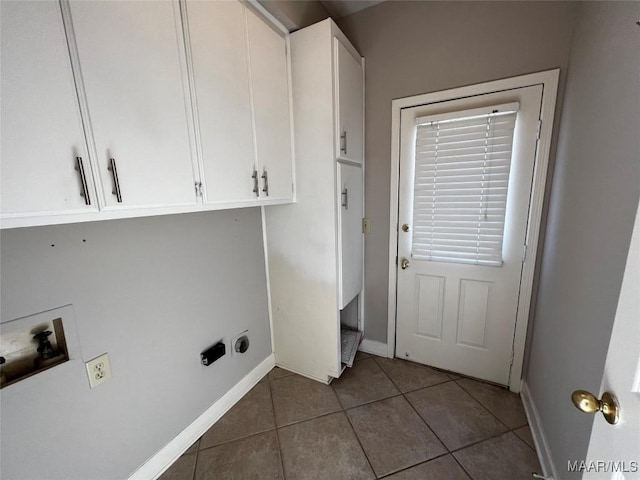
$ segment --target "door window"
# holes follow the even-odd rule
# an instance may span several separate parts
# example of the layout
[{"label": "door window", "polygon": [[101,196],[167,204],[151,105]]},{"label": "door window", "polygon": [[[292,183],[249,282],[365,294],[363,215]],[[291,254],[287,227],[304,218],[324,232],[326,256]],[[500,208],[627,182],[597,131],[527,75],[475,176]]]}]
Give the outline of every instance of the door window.
[{"label": "door window", "polygon": [[411,256],[416,259],[498,266],[502,266],[502,249],[508,186],[515,124],[519,103],[511,103],[483,108],[416,118],[415,163],[413,212],[413,232]]}]

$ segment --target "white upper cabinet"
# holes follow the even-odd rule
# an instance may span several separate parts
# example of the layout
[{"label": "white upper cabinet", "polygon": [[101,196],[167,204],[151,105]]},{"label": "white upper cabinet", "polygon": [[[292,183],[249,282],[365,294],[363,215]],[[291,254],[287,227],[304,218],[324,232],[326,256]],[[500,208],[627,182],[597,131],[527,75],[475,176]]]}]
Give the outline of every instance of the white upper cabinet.
[{"label": "white upper cabinet", "polygon": [[259,15],[263,8],[234,1],[145,0],[119,1],[104,0],[16,1],[1,1],[1,156],[0,227],[5,228],[101,220],[273,204],[292,203],[294,196],[288,36]]},{"label": "white upper cabinet", "polygon": [[187,19],[194,101],[199,126],[200,164],[205,204],[259,205],[292,201],[292,163],[288,73],[288,62],[285,37],[272,28],[252,11],[236,1],[186,2],[182,4]]},{"label": "white upper cabinet", "polygon": [[355,58],[352,54],[338,38],[334,38],[335,57],[336,65],[335,73],[336,77],[336,109],[338,113],[336,140],[336,158],[361,163],[363,159],[364,145],[364,127],[363,112],[364,98],[363,71],[360,59]]},{"label": "white upper cabinet", "polygon": [[57,2],[1,1],[0,5],[1,29],[1,61],[2,65],[1,88],[1,202],[3,226],[19,226],[29,224],[31,217],[65,213],[69,214],[95,212],[97,208],[91,167],[87,155],[60,8]]},{"label": "white upper cabinet", "polygon": [[200,165],[204,199],[206,203],[255,201],[257,192],[253,192],[255,182],[252,176],[256,169],[250,91],[248,57],[244,7],[237,1],[196,1],[182,4],[187,13],[195,99],[199,129],[201,149],[201,160]]},{"label": "white upper cabinet", "polygon": [[71,15],[95,148],[96,165],[103,188],[104,201],[107,207],[146,207],[192,205],[196,203],[192,150],[188,119],[190,109],[186,79],[182,33],[178,3],[166,1],[72,1],[70,5]]},{"label": "white upper cabinet", "polygon": [[290,200],[293,194],[291,129],[290,121],[288,60],[286,54],[286,39],[248,9],[246,10],[249,47],[250,69],[254,115],[257,161],[260,178],[260,194],[263,200],[277,201]]}]

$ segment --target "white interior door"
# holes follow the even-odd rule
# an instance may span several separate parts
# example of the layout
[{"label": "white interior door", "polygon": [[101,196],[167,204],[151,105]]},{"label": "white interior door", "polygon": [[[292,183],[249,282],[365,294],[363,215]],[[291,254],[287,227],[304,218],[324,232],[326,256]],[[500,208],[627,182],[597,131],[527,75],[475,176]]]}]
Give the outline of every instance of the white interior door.
[{"label": "white interior door", "polygon": [[[620,407],[620,419],[618,424],[611,425],[598,413],[595,417],[588,450],[584,479],[632,480],[640,478],[640,295],[640,207],[636,217],[615,319],[609,346],[599,398],[603,392],[608,391],[616,396]],[[593,461],[595,468],[590,467]],[[605,462],[604,466],[598,462]]]},{"label": "white interior door", "polygon": [[[542,85],[534,86],[403,109],[401,116],[401,145],[398,252],[396,356],[501,384],[508,385],[536,148]],[[499,125],[510,117],[513,136],[511,149],[508,136]],[[468,129],[479,118],[488,125]],[[496,147],[504,136],[505,145]]]},{"label": "white interior door", "polygon": [[336,91],[338,120],[336,124],[337,131],[336,136],[336,157],[341,159],[358,162],[363,162],[363,143],[364,136],[363,113],[364,91],[362,66],[359,59],[354,58],[350,51],[336,38],[334,38],[336,64],[337,86]]},{"label": "white interior door", "polygon": [[361,166],[338,162],[339,206],[339,228],[338,235],[340,239],[339,244],[339,305],[340,311],[361,292],[362,286],[362,276],[363,246],[362,229],[363,207],[363,174]]},{"label": "white interior door", "polygon": [[[87,155],[60,7],[58,2],[0,1],[2,74],[1,81],[1,152],[2,164],[1,187],[1,203],[3,217],[52,213],[95,212],[98,204],[95,195],[90,164]],[[78,165],[77,158],[81,158],[87,192],[83,188],[81,171],[74,171]]]},{"label": "white interior door", "polygon": [[[191,145],[188,126],[188,93],[185,89],[183,41],[177,2],[153,1],[130,1],[124,2],[102,1],[71,1],[70,5],[73,24],[95,142],[98,167],[104,191],[106,205],[128,207],[191,205],[196,203]],[[116,162],[116,173],[111,168],[111,158]],[[116,186],[120,188],[120,196],[111,193],[117,191]]]},{"label": "white interior door", "polygon": [[202,151],[202,177],[205,203],[249,201],[257,198],[252,177],[255,166],[255,155],[250,93],[246,30],[244,8],[238,1],[225,2],[203,1],[199,2],[184,2],[183,7],[187,11],[191,52],[199,123],[200,140]]}]

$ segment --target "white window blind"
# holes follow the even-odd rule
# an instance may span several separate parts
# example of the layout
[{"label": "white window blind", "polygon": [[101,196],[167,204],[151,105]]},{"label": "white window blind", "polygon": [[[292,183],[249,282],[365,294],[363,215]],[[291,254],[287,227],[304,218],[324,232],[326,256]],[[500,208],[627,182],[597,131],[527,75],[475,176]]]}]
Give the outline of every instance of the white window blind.
[{"label": "white window blind", "polygon": [[508,184],[512,153],[513,139],[518,103],[417,118],[414,188],[412,257],[417,259],[497,266],[502,266],[502,252]]}]

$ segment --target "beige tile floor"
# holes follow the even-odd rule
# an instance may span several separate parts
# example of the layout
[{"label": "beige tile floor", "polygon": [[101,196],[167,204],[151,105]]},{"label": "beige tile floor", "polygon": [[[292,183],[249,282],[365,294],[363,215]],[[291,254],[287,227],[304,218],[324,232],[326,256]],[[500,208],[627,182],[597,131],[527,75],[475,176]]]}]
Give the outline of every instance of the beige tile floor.
[{"label": "beige tile floor", "polygon": [[501,388],[401,360],[381,358],[359,353],[355,365],[329,386],[296,375],[276,367],[206,433],[162,475],[161,480],[276,479],[363,480],[381,478],[392,480],[529,480],[539,467],[527,421],[519,397]]}]

